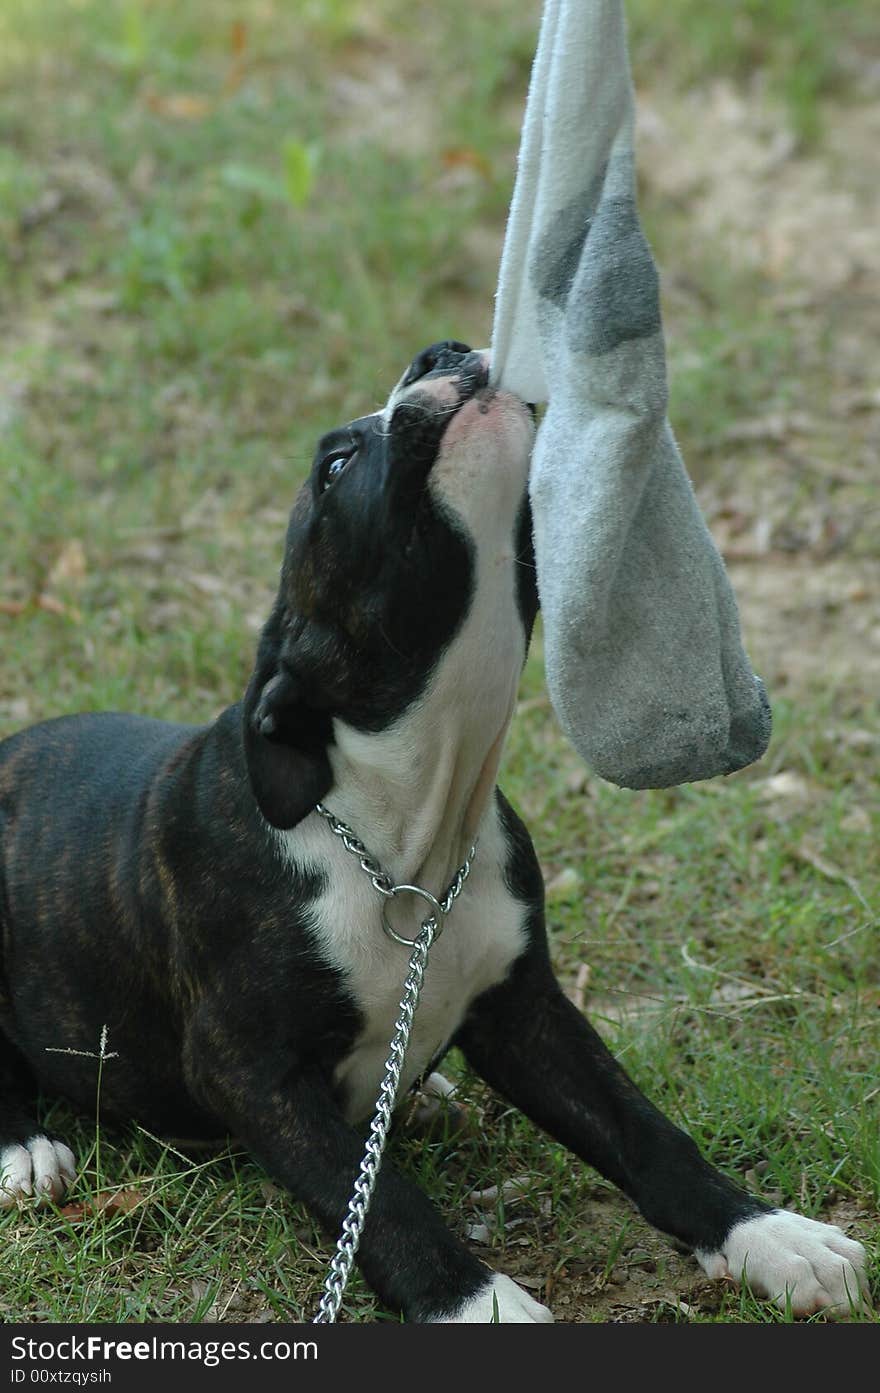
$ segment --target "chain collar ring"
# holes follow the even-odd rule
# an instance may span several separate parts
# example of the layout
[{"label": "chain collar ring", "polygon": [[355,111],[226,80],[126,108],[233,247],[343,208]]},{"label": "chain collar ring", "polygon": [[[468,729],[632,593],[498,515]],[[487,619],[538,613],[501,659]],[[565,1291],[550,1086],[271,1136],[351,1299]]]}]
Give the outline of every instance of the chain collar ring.
[{"label": "chain collar ring", "polygon": [[388,937],[405,947],[412,948],[418,937],[408,938],[398,933],[389,922],[387,912],[390,901],[400,893],[409,893],[421,898],[429,905],[431,912],[421,923],[421,930],[430,924],[433,930],[433,940],[439,937],[450,909],[460,893],[469,874],[476,851],[476,844],[472,845],[465,860],[456,873],[441,901],[423,887],[409,883],[395,884],[392,879],[370,855],[351,829],[322,804],[318,802],[314,809],[328,824],[332,832],[341,839],[346,849],[357,858],[362,869],[369,877],[375,889],[385,900],[382,911],[382,927]]},{"label": "chain collar ring", "polygon": [[434,929],[434,939],[438,938],[442,930],[446,912],[441,904],[430,892],[419,886],[410,884],[393,885],[390,895],[382,907],[382,926],[387,936],[401,945],[412,948],[418,935],[408,938],[398,933],[389,922],[387,915],[389,900],[404,892],[420,897],[431,906],[432,913],[420,924],[420,931],[430,922]]}]

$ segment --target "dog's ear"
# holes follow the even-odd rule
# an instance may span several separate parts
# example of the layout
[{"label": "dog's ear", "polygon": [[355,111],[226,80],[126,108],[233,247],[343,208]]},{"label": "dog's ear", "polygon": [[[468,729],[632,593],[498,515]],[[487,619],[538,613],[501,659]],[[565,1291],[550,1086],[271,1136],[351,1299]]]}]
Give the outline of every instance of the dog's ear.
[{"label": "dog's ear", "polygon": [[259,664],[246,691],[243,706],[243,742],[248,773],[253,793],[264,817],[276,828],[287,829],[296,825],[327,794],[333,779],[327,748],[333,734],[329,717],[308,707],[302,700],[295,676],[286,669],[276,669],[267,676],[265,667]]}]

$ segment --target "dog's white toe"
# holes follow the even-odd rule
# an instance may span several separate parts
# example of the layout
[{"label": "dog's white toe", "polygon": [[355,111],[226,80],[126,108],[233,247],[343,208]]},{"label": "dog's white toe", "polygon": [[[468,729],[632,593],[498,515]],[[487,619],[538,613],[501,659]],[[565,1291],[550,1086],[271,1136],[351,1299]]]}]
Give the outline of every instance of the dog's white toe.
[{"label": "dog's white toe", "polygon": [[530,1295],[504,1274],[493,1274],[482,1289],[455,1313],[438,1318],[434,1323],[546,1323],[552,1323],[554,1318],[550,1310],[533,1299]]},{"label": "dog's white toe", "polygon": [[428,1075],[421,1085],[420,1091],[427,1096],[442,1100],[451,1098],[457,1092],[457,1086],[439,1072],[435,1071]]},{"label": "dog's white toe", "polygon": [[7,1208],[16,1203],[19,1199],[32,1195],[31,1175],[32,1177],[31,1156],[26,1147],[15,1144],[9,1144],[0,1149],[0,1207]]},{"label": "dog's white toe", "polygon": [[458,1088],[440,1073],[434,1072],[424,1079],[413,1097],[407,1120],[411,1130],[417,1132],[428,1131],[439,1118],[445,1117],[451,1131],[462,1126],[468,1110],[454,1098]]},{"label": "dog's white toe", "polygon": [[786,1210],[776,1210],[736,1224],[718,1252],[697,1251],[695,1256],[709,1277],[743,1280],[758,1294],[771,1299],[784,1311],[789,1304],[794,1315],[825,1314],[835,1316],[861,1311],[868,1303],[865,1251],[860,1243],[850,1239],[838,1228]]},{"label": "dog's white toe", "polygon": [[58,1141],[54,1142],[42,1135],[34,1135],[24,1145],[10,1144],[0,1149],[0,1208],[7,1208],[20,1201],[33,1197],[40,1201],[59,1200],[76,1177],[75,1158],[69,1147]]}]

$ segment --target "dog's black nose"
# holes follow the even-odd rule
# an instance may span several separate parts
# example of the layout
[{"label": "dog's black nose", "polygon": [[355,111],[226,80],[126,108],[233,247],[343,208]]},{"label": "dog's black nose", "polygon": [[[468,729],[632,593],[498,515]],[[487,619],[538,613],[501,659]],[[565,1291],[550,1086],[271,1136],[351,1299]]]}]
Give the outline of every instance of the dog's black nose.
[{"label": "dog's black nose", "polygon": [[401,388],[406,387],[433,372],[451,372],[461,365],[463,359],[472,352],[471,347],[458,341],[446,340],[431,345],[418,354],[409,367],[401,383]]}]

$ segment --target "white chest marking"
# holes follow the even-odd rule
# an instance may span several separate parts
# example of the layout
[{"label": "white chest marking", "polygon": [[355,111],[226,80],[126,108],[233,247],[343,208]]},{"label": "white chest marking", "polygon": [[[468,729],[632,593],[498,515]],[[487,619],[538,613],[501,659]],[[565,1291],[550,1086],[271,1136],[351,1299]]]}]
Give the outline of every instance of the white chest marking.
[{"label": "white chest marking", "polygon": [[[286,857],[297,864],[326,869],[329,887],[313,907],[312,920],[317,947],[327,963],[340,973],[365,1023],[354,1047],[336,1069],[336,1082],[344,1089],[346,1114],[353,1123],[371,1116],[381,1082],[408,968],[409,950],[386,937],[381,925],[382,900],[355,859],[314,813],[291,832],[278,834]],[[494,799],[483,821],[478,852],[468,879],[431,951],[401,1082],[401,1098],[459,1027],[472,1000],[503,978],[526,944],[525,909],[507,890],[504,880],[506,846]],[[405,912],[395,916],[395,925],[402,934],[416,936],[423,906],[415,897],[406,897]]]}]

